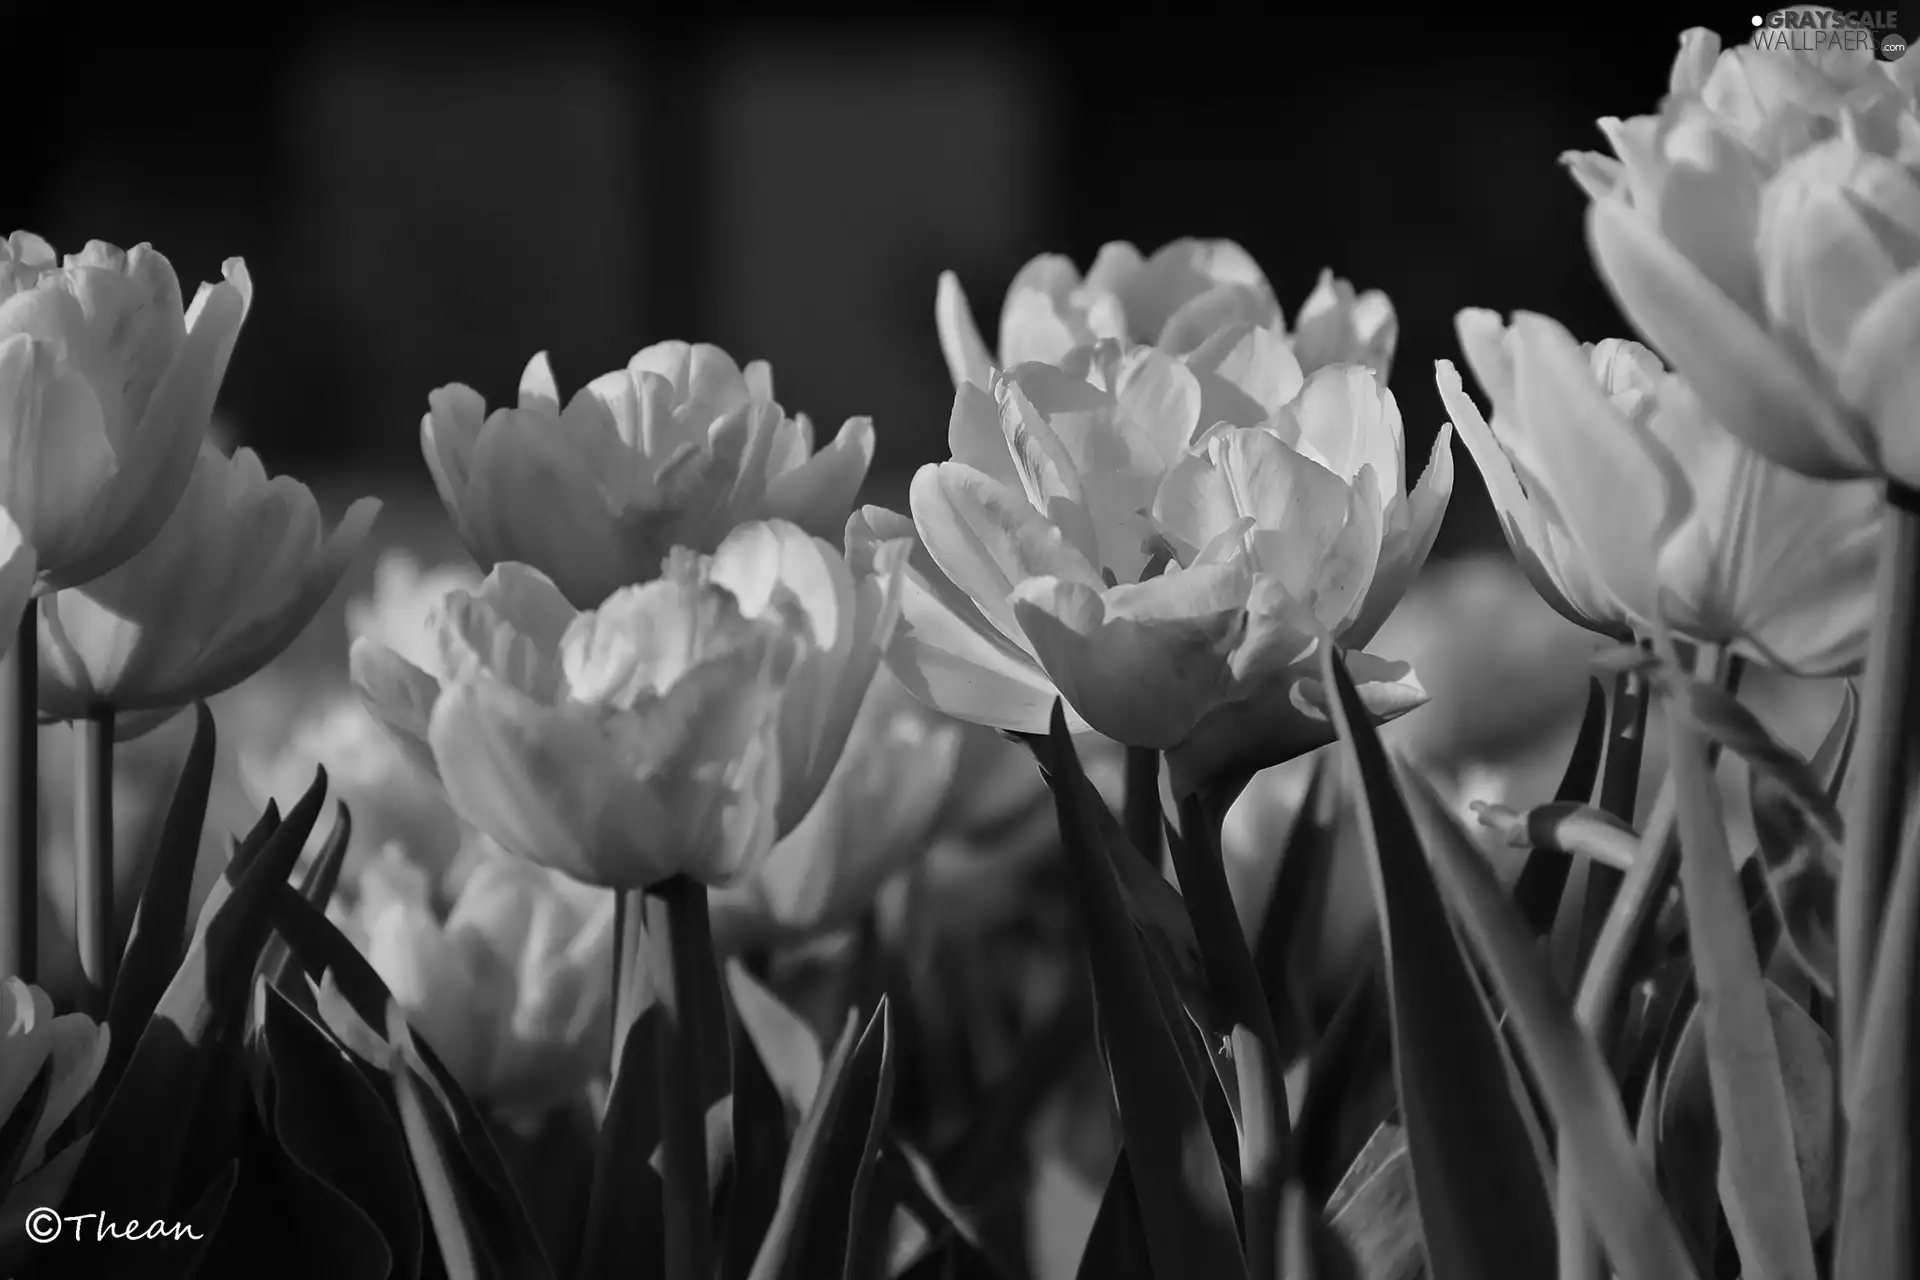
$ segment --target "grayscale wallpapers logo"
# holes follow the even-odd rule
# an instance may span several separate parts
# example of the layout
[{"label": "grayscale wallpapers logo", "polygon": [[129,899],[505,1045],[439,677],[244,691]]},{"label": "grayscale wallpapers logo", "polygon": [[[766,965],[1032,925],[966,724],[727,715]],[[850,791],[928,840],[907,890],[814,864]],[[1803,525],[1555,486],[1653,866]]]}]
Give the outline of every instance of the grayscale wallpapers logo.
[{"label": "grayscale wallpapers logo", "polygon": [[1754,47],[1816,53],[1863,49],[1875,51],[1887,61],[1899,58],[1906,52],[1906,39],[1898,32],[1899,13],[1891,10],[1839,11],[1797,7],[1751,17],[1755,30],[1751,42]]}]

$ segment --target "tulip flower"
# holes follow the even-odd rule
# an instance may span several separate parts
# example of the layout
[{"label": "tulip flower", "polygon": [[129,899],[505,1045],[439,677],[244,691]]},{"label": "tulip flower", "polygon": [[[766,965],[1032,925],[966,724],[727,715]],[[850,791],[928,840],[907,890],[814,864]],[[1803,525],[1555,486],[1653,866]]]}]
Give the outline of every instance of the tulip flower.
[{"label": "tulip flower", "polygon": [[81,1013],[54,1016],[51,1000],[43,990],[10,976],[0,986],[0,1124],[11,1124],[14,1113],[44,1067],[49,1071],[48,1093],[16,1177],[41,1165],[47,1143],[91,1089],[107,1057],[109,1030]]},{"label": "tulip flower", "polygon": [[0,454],[9,460],[0,477],[0,503],[35,554],[41,591],[82,584],[125,562],[158,534],[187,487],[234,344],[251,301],[251,282],[240,258],[223,264],[223,284],[202,285],[191,306],[183,310],[179,285],[169,261],[144,243],[125,253],[99,240],[60,261],[47,241],[22,231],[0,244]]},{"label": "tulip flower", "polygon": [[1920,483],[1920,445],[1912,428],[1920,403],[1910,357],[1920,314],[1920,182],[1915,179],[1920,122],[1911,93],[1867,50],[1739,49],[1718,53],[1709,33],[1690,33],[1674,78],[1676,92],[1658,116],[1602,123],[1619,157],[1570,156],[1575,175],[1594,197],[1588,225],[1596,262],[1629,319],[1670,360],[1724,427],[1775,462],[1819,479],[1890,477],[1910,487]]},{"label": "tulip flower", "polygon": [[563,405],[545,354],[536,355],[522,375],[517,406],[491,412],[477,392],[457,383],[435,390],[421,428],[424,453],[444,504],[469,552],[484,569],[508,560],[528,564],[548,576],[577,608],[593,608],[619,588],[656,578],[670,548],[711,553],[738,524],[754,520],[787,520],[815,536],[837,538],[872,457],[874,432],[868,418],[849,418],[832,442],[815,454],[812,426],[804,414],[790,418],[772,396],[771,371],[763,361],[741,368],[719,347],[667,341],[641,350],[624,369],[596,378]]},{"label": "tulip flower", "polygon": [[30,600],[35,583],[37,566],[33,548],[23,541],[19,528],[4,508],[0,508],[0,657],[4,657],[16,638],[19,621]]},{"label": "tulip flower", "polygon": [[837,767],[810,812],[775,847],[757,873],[739,885],[710,895],[714,934],[723,946],[765,945],[841,929],[857,923],[889,880],[926,852],[944,808],[960,754],[962,727],[954,722],[939,722],[882,671],[877,674]]},{"label": "tulip flower", "polygon": [[[1084,280],[1069,259],[1058,255],[1039,255],[1023,267],[1008,290],[1000,318],[997,359],[986,349],[956,275],[943,272],[937,293],[936,322],[953,381],[990,389],[992,371],[1030,362],[1058,363],[1074,348],[1109,338],[1128,346],[1155,345],[1175,355],[1186,355],[1223,328],[1245,323],[1259,325],[1285,338],[1282,312],[1263,273],[1246,251],[1232,241],[1184,239],[1169,243],[1144,260],[1133,245],[1116,241],[1103,246]],[[1296,318],[1291,344],[1302,375],[1336,362],[1367,363],[1385,381],[1397,339],[1397,319],[1384,292],[1357,293],[1350,284],[1325,270]]]},{"label": "tulip flower", "polygon": [[356,899],[340,923],[382,978],[414,1028],[421,1033],[471,1098],[509,1119],[533,1119],[579,1093],[604,1071],[611,1018],[614,895],[581,886],[560,875],[492,851],[477,851],[444,918],[434,905],[434,885],[397,845],[390,845],[358,878]]},{"label": "tulip flower", "polygon": [[[1028,363],[994,376],[992,395],[968,382],[959,386],[950,433],[953,460],[921,468],[911,487],[912,520],[868,507],[849,526],[849,544],[916,533],[919,539],[890,665],[918,698],[956,717],[1026,734],[1044,732],[1052,702],[1064,696],[1074,731],[1095,730],[1125,745],[1170,752],[1175,774],[1193,782],[1279,763],[1331,738],[1313,661],[1322,640],[1359,648],[1378,627],[1426,557],[1452,485],[1447,433],[1441,433],[1425,476],[1410,496],[1403,488],[1404,446],[1398,409],[1371,369],[1343,364],[1317,370],[1291,399],[1275,375],[1293,360],[1268,330],[1247,324],[1221,333],[1184,361],[1152,348],[1082,347],[1065,367]],[[1410,672],[1353,652],[1348,660],[1363,697],[1380,716],[1405,712],[1422,698]]]},{"label": "tulip flower", "polygon": [[579,613],[544,574],[516,562],[496,565],[478,592],[452,592],[439,619],[439,661],[430,673],[364,636],[352,646],[352,674],[374,713],[442,779],[456,813],[510,852],[599,886],[637,890],[683,873],[715,887],[734,883],[757,867],[778,837],[798,825],[830,777],[898,615],[905,547],[875,547],[855,570],[829,545],[785,521],[739,527],[710,557],[676,550],[659,579],[617,591],[597,610]]},{"label": "tulip flower", "polygon": [[1500,510],[1516,554],[1545,598],[1570,619],[1604,632],[1652,635],[1661,624],[1696,642],[1727,646],[1758,661],[1796,674],[1828,675],[1856,670],[1864,656],[1881,508],[1877,485],[1815,482],[1766,460],[1719,426],[1689,387],[1640,344],[1613,339],[1585,348],[1546,317],[1521,313],[1508,328],[1490,311],[1466,311],[1457,321],[1462,347],[1495,408],[1491,428],[1483,421],[1449,366],[1440,364],[1441,393]]},{"label": "tulip flower", "polygon": [[322,518],[311,491],[288,476],[269,478],[256,455],[244,449],[230,458],[206,446],[177,508],[154,540],[125,564],[85,585],[42,597],[39,603],[40,712],[43,723],[81,719],[100,712],[141,713],[124,726],[128,734],[143,731],[188,703],[227,690],[258,671],[293,642],[332,593],[369,532],[381,504],[367,497],[353,503],[333,531],[323,536]]}]

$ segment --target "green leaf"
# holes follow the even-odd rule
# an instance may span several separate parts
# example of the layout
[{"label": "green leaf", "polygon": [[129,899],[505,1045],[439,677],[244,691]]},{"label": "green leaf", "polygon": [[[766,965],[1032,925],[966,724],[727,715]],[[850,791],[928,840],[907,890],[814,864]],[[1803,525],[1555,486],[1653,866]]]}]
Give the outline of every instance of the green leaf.
[{"label": "green leaf", "polygon": [[1076,1274],[1076,1280],[1155,1280],[1161,1274],[1153,1267],[1150,1241],[1127,1153],[1124,1145],[1115,1159]]},{"label": "green leaf", "polygon": [[133,1055],[141,1034],[180,965],[189,944],[188,910],[216,757],[216,724],[205,702],[195,702],[195,732],[167,811],[110,1000],[107,1021],[110,1031],[108,1054],[94,1088],[97,1097],[109,1097]]},{"label": "green leaf", "polygon": [[[1607,740],[1607,701],[1605,688],[1599,680],[1590,678],[1588,701],[1568,764],[1555,795],[1556,802],[1581,804],[1591,802],[1599,774]],[[1558,914],[1571,867],[1565,858],[1537,851],[1527,861],[1514,885],[1513,898],[1536,937],[1547,937]]]},{"label": "green leaf", "polygon": [[727,962],[725,976],[736,1014],[761,1066],[795,1122],[811,1108],[825,1069],[821,1046],[812,1029],[773,994],[755,980],[737,960]]},{"label": "green leaf", "polygon": [[51,1089],[54,1061],[51,1053],[42,1063],[24,1092],[15,1103],[0,1129],[0,1188],[7,1188],[13,1185],[42,1119]]},{"label": "green leaf", "polygon": [[1384,750],[1333,645],[1325,645],[1322,660],[1323,681],[1336,692],[1332,711],[1362,788],[1361,822],[1382,926],[1397,1089],[1431,1272],[1436,1280],[1489,1280],[1552,1275],[1557,1263],[1553,1210],[1515,1072],[1474,975],[1462,955]]},{"label": "green leaf", "polygon": [[1913,1236],[1916,1215],[1914,1170],[1916,1103],[1914,1092],[1920,1073],[1915,1060],[1913,1015],[1919,994],[1915,979],[1920,962],[1920,822],[1911,815],[1882,914],[1883,930],[1874,954],[1874,971],[1864,998],[1857,1059],[1842,1055],[1845,1077],[1843,1096],[1847,1125],[1833,1276],[1842,1277],[1912,1276],[1918,1263]]},{"label": "green leaf", "polygon": [[397,1005],[387,1005],[386,1038],[393,1051],[384,1063],[390,1074],[402,1130],[438,1248],[438,1255],[448,1280],[506,1280],[513,1274],[490,1252],[481,1207],[471,1194],[471,1180],[462,1176],[459,1164],[459,1140],[445,1121],[445,1108],[434,1105],[412,1063],[411,1036]]},{"label": "green leaf", "polygon": [[1366,967],[1352,984],[1309,1060],[1306,1089],[1295,1130],[1295,1160],[1298,1174],[1315,1201],[1327,1201],[1368,1142],[1396,1108],[1390,1021],[1382,976],[1377,963]]},{"label": "green leaf", "polygon": [[[274,925],[287,940],[294,963],[317,985],[329,979],[340,1009],[349,1011],[360,1027],[337,1025],[333,1017],[325,1018],[330,1033],[358,1054],[371,1060],[404,1050],[406,1068],[413,1073],[415,1103],[426,1108],[426,1127],[416,1122],[408,1142],[433,1138],[447,1168],[462,1180],[456,1187],[458,1206],[478,1205],[468,1220],[484,1233],[487,1251],[514,1280],[552,1276],[552,1267],[528,1213],[480,1115],[425,1040],[408,1036],[400,1045],[393,1042],[390,1031],[399,1010],[385,984],[364,957],[319,910],[290,885],[282,883],[274,899]],[[396,1069],[382,1061],[381,1070],[391,1080]],[[373,1028],[390,1028],[384,1036]]]},{"label": "green leaf", "polygon": [[[726,1198],[720,1246],[720,1280],[745,1280],[751,1270],[760,1244],[777,1209],[788,1148],[789,1117],[801,1118],[817,1093],[822,1064],[818,1043],[800,1020],[750,978],[736,962],[729,962],[726,975],[738,1012],[733,1035],[732,1152],[731,1188]],[[766,1003],[754,1011],[788,1035],[788,1049],[768,1051],[750,1029],[745,1005],[757,997]],[[774,1068],[793,1073],[796,1060],[809,1060],[812,1068],[784,1091],[771,1073]],[[805,1097],[798,1107],[791,1106],[789,1096]]]},{"label": "green leaf", "polygon": [[1750,768],[1748,802],[1757,837],[1757,854],[1765,872],[1765,886],[1778,914],[1790,955],[1826,998],[1833,998],[1837,974],[1838,948],[1834,932],[1841,858],[1840,847],[1820,831],[1787,789],[1772,773]]},{"label": "green leaf", "polygon": [[1325,1215],[1336,1234],[1352,1252],[1359,1274],[1369,1278],[1408,1280],[1425,1273],[1427,1261],[1409,1143],[1404,1130],[1396,1124],[1382,1124],[1364,1148],[1326,1206]]},{"label": "green leaf", "polygon": [[1825,795],[1830,802],[1837,802],[1838,794],[1850,763],[1859,725],[1860,700],[1857,688],[1851,679],[1845,682],[1841,708],[1809,763],[1816,777],[1824,780]]},{"label": "green leaf", "polygon": [[[1562,1177],[1571,1179],[1616,1271],[1627,1280],[1697,1280],[1683,1243],[1641,1163],[1618,1090],[1597,1047],[1569,1012],[1564,997],[1538,962],[1534,938],[1478,852],[1454,824],[1443,802],[1415,779],[1408,796],[1417,828],[1426,834],[1432,876],[1444,890],[1465,935],[1488,974],[1557,1129],[1556,1153]],[[1615,904],[1615,914],[1633,913],[1631,876]],[[1408,859],[1409,872],[1425,865]]]},{"label": "green leaf", "polygon": [[[239,1161],[229,1159],[222,1169],[207,1185],[179,1221],[190,1225],[206,1243],[197,1247],[191,1246],[174,1256],[183,1264],[177,1274],[188,1280],[200,1274],[204,1263],[212,1252],[211,1246],[230,1209],[239,1176]],[[154,1265],[155,1259],[148,1253],[139,1274],[157,1279],[162,1273]]]},{"label": "green leaf", "polygon": [[303,1216],[303,1251],[332,1259],[319,1274],[411,1280],[420,1274],[424,1236],[405,1140],[384,1100],[340,1047],[281,992],[264,986],[263,1049],[273,1084],[272,1130],[288,1165],[313,1184],[310,1194],[293,1197]]},{"label": "green leaf", "polygon": [[1060,704],[1056,702],[1050,736],[1029,740],[1053,794],[1076,899],[1085,928],[1102,1038],[1106,1047],[1123,1142],[1129,1153],[1156,1280],[1222,1280],[1246,1274],[1226,1185],[1216,1159],[1194,1160],[1193,1151],[1213,1148],[1209,1129],[1173,1029],[1160,1011],[1152,977],[1114,869],[1117,858],[1103,838],[1099,816],[1112,817],[1079,765]]},{"label": "green leaf", "polygon": [[100,1117],[64,1200],[117,1221],[163,1217],[174,1207],[175,1177],[190,1143],[200,1139],[195,1124],[208,1087],[216,1085],[237,1044],[239,1027],[246,1014],[251,976],[272,927],[267,907],[297,858],[324,800],[326,780],[322,769],[303,798],[252,859],[236,884],[216,883],[191,946],[142,1033],[121,1082]]},{"label": "green leaf", "polygon": [[980,1234],[970,1214],[951,1199],[930,1162],[911,1143],[890,1136],[880,1149],[878,1171],[894,1200],[907,1210],[928,1235],[926,1249],[937,1249],[957,1242],[976,1262],[983,1273],[999,1277],[1010,1277],[1016,1273]]},{"label": "green leaf", "polygon": [[1797,1172],[1790,1110],[1746,903],[1734,869],[1705,748],[1686,715],[1669,702],[1669,754],[1677,801],[1682,850],[1680,873],[1715,1108],[1721,1132],[1722,1204],[1735,1238],[1747,1280],[1815,1280],[1813,1247]]},{"label": "green leaf", "polygon": [[890,1112],[893,1068],[887,1001],[883,1002],[856,1041],[851,1017],[825,1073],[818,1094],[791,1147],[779,1202],[749,1280],[821,1280],[843,1274],[849,1241],[857,1240],[875,1151]]},{"label": "green leaf", "polygon": [[1290,1060],[1308,1049],[1316,1038],[1312,993],[1333,862],[1338,850],[1338,787],[1329,752],[1316,756],[1308,787],[1295,814],[1279,858],[1279,864],[1257,930],[1254,951],[1255,966],[1263,988],[1267,992],[1283,1058]]},{"label": "green leaf", "polygon": [[1766,773],[1784,789],[1821,834],[1837,845],[1843,834],[1841,815],[1827,795],[1827,780],[1796,752],[1781,743],[1748,707],[1720,686],[1699,681],[1673,677],[1669,679],[1669,722],[1679,719],[1705,738],[1741,756],[1754,770]]},{"label": "green leaf", "polygon": [[[338,815],[326,841],[303,877],[298,890],[304,898],[323,910],[337,884],[352,834],[352,817],[349,807],[343,802],[336,802]],[[261,959],[260,970],[272,987],[279,988],[304,1011],[310,1012],[310,989],[303,984],[287,984],[285,980],[289,967],[289,954],[284,939],[275,936]]]},{"label": "green leaf", "polygon": [[633,1022],[622,1044],[613,1087],[596,1144],[592,1181],[584,1218],[576,1280],[609,1280],[636,1270],[644,1274],[656,1273],[664,1263],[664,1232],[661,1177],[650,1160],[659,1144],[659,1111],[653,1073],[661,1013],[657,1005],[648,1005]]}]

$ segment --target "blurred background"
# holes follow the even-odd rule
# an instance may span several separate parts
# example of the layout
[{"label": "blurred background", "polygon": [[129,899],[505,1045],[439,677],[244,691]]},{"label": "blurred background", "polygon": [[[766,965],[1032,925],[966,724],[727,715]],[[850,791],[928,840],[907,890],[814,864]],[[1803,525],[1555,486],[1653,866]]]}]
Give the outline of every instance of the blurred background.
[{"label": "blurred background", "polygon": [[[463,381],[498,403],[534,352],[547,349],[566,392],[661,338],[707,340],[774,365],[777,397],[828,433],[851,413],[874,416],[880,439],[868,500],[900,503],[914,467],[942,456],[951,392],[931,323],[937,273],[956,269],[990,338],[1006,284],[1034,253],[1067,252],[1084,267],[1109,238],[1151,248],[1183,234],[1237,239],[1265,268],[1290,316],[1324,267],[1391,296],[1401,318],[1396,394],[1418,459],[1443,418],[1430,373],[1434,358],[1457,358],[1451,316],[1464,305],[1544,310],[1590,341],[1623,329],[1585,254],[1581,195],[1556,162],[1562,150],[1600,146],[1595,117],[1651,109],[1664,89],[1679,28],[1704,23],[1740,40],[1750,10],[1728,5],[1607,6],[1606,14],[1556,5],[1471,15],[1449,5],[1264,16],[1191,4],[1061,24],[1018,9],[902,10],[887,18],[802,17],[773,6],[704,6],[700,16],[611,18],[565,2],[442,13],[388,5],[379,14],[277,19],[253,47],[115,47],[98,34],[32,30],[60,14],[8,14],[14,50],[0,90],[10,128],[0,218],[72,250],[89,238],[156,244],[188,285],[245,256],[259,291],[220,404],[230,436],[339,498],[370,490],[389,500],[383,542],[445,539],[416,432],[430,388]],[[1485,497],[1466,460],[1438,555],[1499,545]]]}]

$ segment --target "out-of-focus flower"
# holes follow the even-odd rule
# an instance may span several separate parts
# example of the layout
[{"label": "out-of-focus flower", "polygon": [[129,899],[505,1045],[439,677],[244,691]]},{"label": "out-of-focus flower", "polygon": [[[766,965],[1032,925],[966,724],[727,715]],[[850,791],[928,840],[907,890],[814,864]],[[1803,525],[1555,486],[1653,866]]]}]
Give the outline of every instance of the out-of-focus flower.
[{"label": "out-of-focus flower", "polygon": [[33,549],[22,540],[19,528],[4,507],[0,509],[0,657],[6,656],[17,637],[20,622],[32,594],[35,583],[36,561]]},{"label": "out-of-focus flower", "polygon": [[[849,545],[918,533],[902,626],[889,663],[918,698],[957,717],[1021,733],[1044,732],[1054,698],[1065,697],[1075,731],[1096,730],[1125,745],[1171,751],[1176,775],[1194,782],[1284,761],[1329,739],[1314,655],[1323,637],[1357,650],[1374,633],[1426,557],[1452,485],[1448,432],[1441,432],[1425,476],[1410,496],[1403,487],[1404,443],[1397,405],[1367,367],[1330,365],[1293,390],[1284,378],[1293,358],[1266,329],[1245,325],[1223,331],[1184,361],[1149,347],[1123,354],[1116,343],[1078,349],[1065,367],[1030,363],[994,376],[992,395],[967,382],[959,387],[949,436],[954,460],[921,468],[911,487],[912,519],[865,507],[848,526]],[[1353,652],[1347,660],[1370,708],[1386,717],[1416,706],[1422,694],[1410,673]]]},{"label": "out-of-focus flower", "polygon": [[883,671],[877,674],[835,771],[808,815],[776,845],[764,864],[747,881],[710,895],[715,941],[723,947],[753,946],[835,930],[857,922],[889,879],[927,851],[960,755],[962,726],[932,716]]},{"label": "out-of-focus flower", "polygon": [[431,670],[437,661],[436,616],[449,593],[457,590],[472,591],[480,589],[484,574],[462,563],[450,563],[427,567],[409,552],[398,550],[383,553],[375,566],[372,595],[349,600],[345,609],[349,636],[370,638],[422,668]]},{"label": "out-of-focus flower", "polygon": [[[42,722],[78,719],[104,707],[116,713],[170,714],[191,701],[224,691],[255,673],[295,639],[329,597],[372,526],[381,504],[367,497],[353,503],[334,530],[323,537],[322,516],[310,490],[288,476],[270,478],[249,449],[230,457],[204,447],[180,504],[156,537],[128,562],[85,585],[42,597],[39,602],[40,708]],[[157,719],[134,715],[124,724],[128,734],[152,727]]]},{"label": "out-of-focus flower", "polygon": [[244,263],[236,257],[223,264],[223,284],[202,285],[190,308],[183,309],[179,285],[169,261],[143,243],[127,253],[97,240],[61,261],[47,242],[25,231],[0,244],[0,454],[9,460],[0,475],[0,502],[35,553],[42,590],[82,584],[122,564],[157,535],[186,487],[253,290]]},{"label": "out-of-focus flower", "polygon": [[1546,317],[1521,313],[1507,329],[1493,313],[1468,310],[1458,319],[1462,346],[1496,410],[1489,430],[1447,366],[1441,365],[1441,391],[1501,510],[1516,552],[1545,597],[1572,620],[1605,632],[1653,634],[1661,623],[1698,642],[1728,646],[1763,663],[1801,674],[1824,675],[1849,669],[1861,662],[1871,613],[1880,497],[1875,485],[1815,482],[1768,461],[1716,424],[1683,380],[1668,373],[1651,351],[1635,343],[1611,339],[1586,349]]},{"label": "out-of-focus flower", "polygon": [[355,904],[339,913],[343,929],[361,948],[401,1008],[471,1097],[509,1118],[532,1118],[580,1093],[605,1067],[611,1012],[614,896],[491,850],[473,855],[444,919],[435,907],[435,885],[397,846],[392,845],[359,876]]},{"label": "out-of-focus flower", "polygon": [[16,1177],[41,1165],[47,1142],[91,1089],[105,1061],[109,1042],[109,1030],[81,1013],[54,1016],[52,1002],[43,990],[10,976],[0,986],[0,1124],[6,1124],[44,1066],[50,1077],[45,1103]]},{"label": "out-of-focus flower", "polygon": [[873,453],[871,420],[850,418],[832,442],[815,454],[812,426],[804,414],[789,418],[772,396],[771,371],[764,361],[741,368],[718,347],[666,341],[639,352],[626,368],[594,379],[562,406],[545,354],[535,356],[522,375],[518,406],[488,413],[484,399],[463,384],[435,390],[422,425],[423,448],[440,495],[465,545],[484,569],[508,560],[526,563],[548,575],[577,608],[593,608],[619,588],[657,578],[670,548],[712,552],[735,526],[753,520],[786,520],[817,536],[838,538]]},{"label": "out-of-focus flower", "polygon": [[1592,673],[1591,659],[1602,641],[1547,606],[1524,574],[1505,556],[1484,555],[1429,566],[1371,645],[1376,654],[1408,662],[1420,673],[1429,701],[1382,732],[1390,744],[1425,766],[1456,768],[1470,762],[1507,762],[1539,756],[1557,779],[1567,753],[1542,747],[1581,718]]},{"label": "out-of-focus flower", "polygon": [[[1258,325],[1285,341],[1283,313],[1262,271],[1245,250],[1231,241],[1190,239],[1172,241],[1145,259],[1131,243],[1113,242],[1103,246],[1084,280],[1068,257],[1043,254],[1026,263],[1009,287],[1000,316],[997,359],[985,346],[957,278],[950,270],[941,275],[936,302],[936,322],[953,381],[991,388],[993,371],[1033,361],[1058,364],[1073,348],[1109,338],[1127,345],[1155,345],[1177,356],[1191,352],[1223,328],[1241,324]],[[1397,318],[1384,292],[1357,293],[1350,283],[1325,270],[1297,316],[1290,344],[1302,374],[1335,363],[1367,363],[1386,381],[1397,338]]]},{"label": "out-of-focus flower", "polygon": [[1920,318],[1920,128],[1911,90],[1865,47],[1805,49],[1751,47],[1720,52],[1712,32],[1694,31],[1685,36],[1671,96],[1659,115],[1602,123],[1619,157],[1571,156],[1573,173],[1594,198],[1588,229],[1599,268],[1629,317],[1695,389],[1714,417],[1765,456],[1803,474],[1828,479],[1889,476],[1920,485],[1920,439],[1912,429],[1920,398],[1911,355]]},{"label": "out-of-focus flower", "polygon": [[375,714],[437,769],[457,813],[513,853],[605,887],[641,888],[680,873],[722,887],[755,869],[777,838],[802,820],[833,771],[897,616],[905,547],[877,547],[852,569],[832,546],[783,521],[742,525],[710,557],[676,550],[659,580],[615,592],[597,611],[577,612],[549,579],[524,564],[500,563],[477,592],[452,592],[439,622],[439,671],[430,674],[366,637],[352,646],[352,673]]}]

